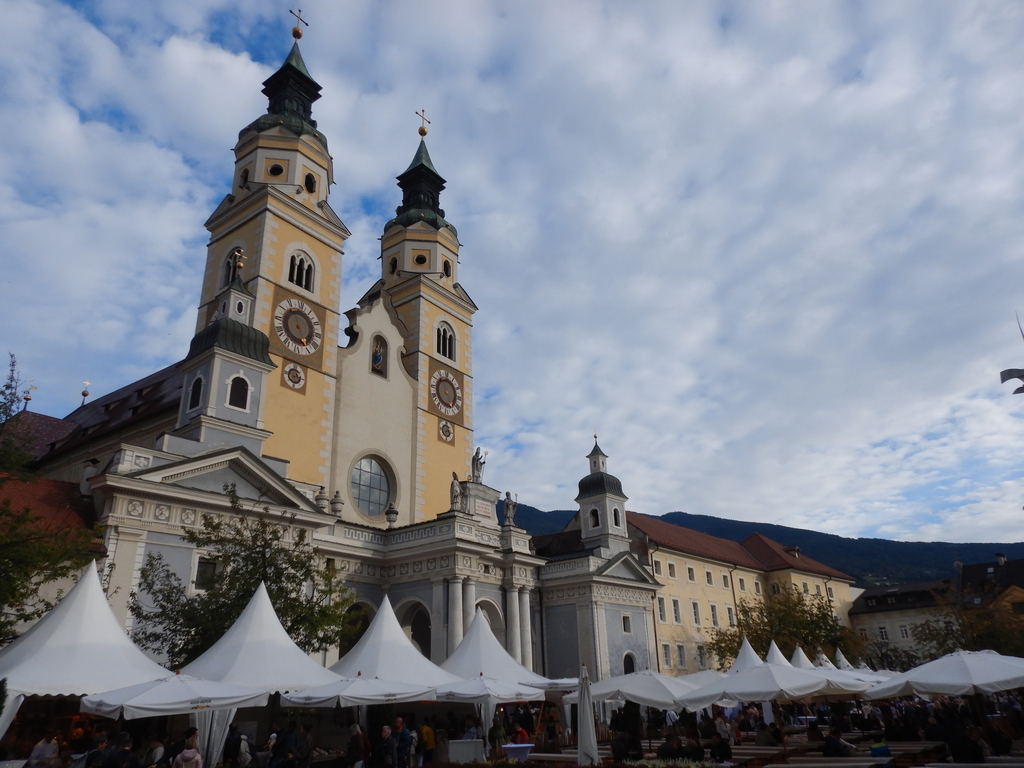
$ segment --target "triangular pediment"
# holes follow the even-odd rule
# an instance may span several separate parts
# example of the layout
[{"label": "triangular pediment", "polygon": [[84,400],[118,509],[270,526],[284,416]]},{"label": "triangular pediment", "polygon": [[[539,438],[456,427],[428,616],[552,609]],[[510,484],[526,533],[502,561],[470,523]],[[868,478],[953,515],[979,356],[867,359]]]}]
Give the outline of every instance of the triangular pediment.
[{"label": "triangular pediment", "polygon": [[648,571],[643,567],[631,552],[623,552],[613,558],[596,570],[595,575],[656,586],[658,583]]},{"label": "triangular pediment", "polygon": [[319,511],[315,504],[262,461],[244,447],[235,447],[212,452],[132,473],[128,476],[148,481],[201,491],[222,494],[225,486],[234,485],[240,499],[298,508],[308,511]]}]

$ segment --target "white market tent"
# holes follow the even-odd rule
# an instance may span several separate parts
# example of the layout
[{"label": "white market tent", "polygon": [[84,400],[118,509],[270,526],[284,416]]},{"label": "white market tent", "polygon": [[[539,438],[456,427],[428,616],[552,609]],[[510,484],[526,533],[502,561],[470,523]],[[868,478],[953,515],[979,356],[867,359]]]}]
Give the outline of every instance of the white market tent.
[{"label": "white market tent", "polygon": [[338,706],[355,706],[396,702],[418,701],[426,699],[433,700],[435,696],[435,688],[421,684],[382,680],[375,678],[359,676],[353,679],[343,678],[338,681],[282,696],[282,703],[298,706],[331,707]]},{"label": "white market tent", "polygon": [[[442,669],[464,680],[473,681],[481,676],[507,683],[523,685],[546,690],[574,690],[579,682],[574,678],[552,680],[530,670],[515,660],[501,645],[494,635],[483,611],[479,607],[462,641],[452,654],[441,665]],[[445,686],[438,689],[439,695]],[[513,701],[524,699],[509,699]]]},{"label": "white market tent", "polygon": [[389,600],[385,595],[376,615],[362,637],[350,651],[329,669],[333,674],[346,678],[364,677],[397,682],[411,681],[434,688],[448,684],[462,682],[463,679],[437,666],[424,656],[408,638],[397,620]]},{"label": "white market tent", "polygon": [[[293,642],[282,625],[269,598],[265,585],[261,583],[241,615],[222,637],[207,651],[182,669],[183,673],[198,678],[247,687],[261,693],[296,691],[337,681],[339,677],[311,659]],[[214,766],[220,758],[228,726],[234,718],[235,708],[216,710],[202,710],[191,714],[192,721],[200,730],[204,764]]]},{"label": "white market tent", "polygon": [[936,695],[959,696],[980,693],[992,693],[1024,686],[1024,659],[1001,655],[992,650],[978,651],[964,651],[960,650],[924,664],[906,672],[897,674],[869,689],[863,696],[869,699],[889,698],[906,695]]},{"label": "white market tent", "polygon": [[864,682],[872,685],[884,679],[884,676],[876,674],[869,670],[853,669],[837,669],[822,653],[818,653],[818,661],[824,660],[827,664],[816,664],[811,662],[800,646],[797,646],[792,656],[792,664],[795,668],[820,673],[828,679],[836,681],[843,681]]},{"label": "white market tent", "polygon": [[793,666],[784,656],[773,639],[772,639],[767,655],[766,653],[765,661],[770,664],[774,664],[782,666],[792,667]]},{"label": "white market tent", "polygon": [[815,667],[830,670],[836,670],[838,669],[825,654],[822,650],[819,649],[814,663]]},{"label": "white market tent", "polygon": [[0,651],[0,679],[6,678],[8,690],[3,712],[0,716],[0,738],[6,732],[26,695],[86,695],[166,677],[168,671],[146,656],[131,640],[109,606],[97,573],[95,563],[91,563],[85,570],[78,582],[56,606],[26,632]]},{"label": "white market tent", "polygon": [[726,672],[727,675],[733,675],[745,670],[760,666],[764,663],[762,659],[756,653],[746,637],[743,637],[741,647],[733,664]]},{"label": "white market tent", "polygon": [[438,701],[460,701],[486,705],[488,713],[493,712],[495,704],[528,701],[542,701],[545,697],[545,690],[527,685],[490,678],[480,675],[475,678],[438,687],[436,697]]},{"label": "white market tent", "polygon": [[792,666],[799,669],[810,670],[816,669],[814,664],[813,664],[799,645],[797,645],[791,658],[791,662]]},{"label": "white market tent", "polygon": [[[590,694],[593,701],[615,700],[620,699],[659,709],[676,709],[681,698],[699,689],[696,684],[688,681],[685,676],[675,677],[665,675],[648,670],[608,678],[590,685]],[[575,703],[579,697],[577,693],[564,698],[565,703]]]},{"label": "white market tent", "polygon": [[848,671],[852,671],[855,669],[851,663],[846,659],[840,648],[836,648],[836,666],[841,670]]},{"label": "white market tent", "polygon": [[157,680],[83,697],[80,710],[115,719],[122,715],[126,720],[145,717],[188,713],[197,710],[245,707],[261,707],[267,704],[269,696],[267,692],[257,692],[250,688],[205,680],[179,673]]},{"label": "white market tent", "polygon": [[261,692],[273,693],[299,690],[338,681],[338,676],[314,661],[293,642],[280,622],[269,598],[265,585],[261,583],[243,612],[221,639],[199,657],[181,670],[184,674],[203,679],[243,686]]},{"label": "white market tent", "polygon": [[701,688],[681,698],[679,703],[691,711],[697,711],[721,700],[752,701],[790,701],[813,696],[843,696],[866,690],[871,684],[849,680],[834,680],[823,674],[824,670],[813,671],[767,663],[738,672]]}]

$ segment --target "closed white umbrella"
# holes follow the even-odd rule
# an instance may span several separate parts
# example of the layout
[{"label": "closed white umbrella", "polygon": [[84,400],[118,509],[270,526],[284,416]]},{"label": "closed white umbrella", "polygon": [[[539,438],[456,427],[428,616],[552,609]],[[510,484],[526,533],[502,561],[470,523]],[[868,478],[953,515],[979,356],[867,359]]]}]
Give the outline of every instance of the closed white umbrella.
[{"label": "closed white umbrella", "polygon": [[958,696],[979,693],[992,693],[1016,688],[1024,687],[1024,659],[1002,655],[990,650],[980,651],[957,651],[903,673],[899,673],[869,689],[863,697],[873,699],[888,698],[906,695],[939,695]]},{"label": "closed white umbrella", "polygon": [[175,674],[164,678],[84,697],[81,701],[81,711],[116,719],[122,714],[126,720],[144,717],[181,714],[202,710],[211,710],[253,706],[261,707],[266,705],[269,697],[268,693],[241,686],[210,681],[183,674]]},{"label": "closed white umbrella", "polygon": [[296,706],[331,707],[336,705],[345,706],[354,706],[395,702],[404,702],[434,699],[434,688],[420,684],[406,683],[358,675],[354,678],[346,678],[300,691],[282,695],[282,702]]},{"label": "closed white umbrella", "polygon": [[601,765],[601,759],[598,751],[596,731],[594,721],[593,700],[591,696],[591,687],[588,673],[585,665],[581,665],[581,671],[579,676],[578,735],[577,765]]},{"label": "closed white umbrella", "polygon": [[789,701],[815,696],[848,695],[866,690],[871,684],[849,680],[834,679],[820,671],[805,670],[773,664],[763,664],[716,681],[681,698],[679,703],[691,711],[697,711],[723,699],[743,701],[766,701],[770,700]]},{"label": "closed white umbrella", "polygon": [[[677,699],[696,690],[700,686],[685,677],[672,677],[646,670],[638,672],[612,677],[590,685],[591,700],[598,701],[621,699],[660,709],[675,709]],[[579,700],[579,694],[571,694],[563,700],[568,703],[574,703]]]}]

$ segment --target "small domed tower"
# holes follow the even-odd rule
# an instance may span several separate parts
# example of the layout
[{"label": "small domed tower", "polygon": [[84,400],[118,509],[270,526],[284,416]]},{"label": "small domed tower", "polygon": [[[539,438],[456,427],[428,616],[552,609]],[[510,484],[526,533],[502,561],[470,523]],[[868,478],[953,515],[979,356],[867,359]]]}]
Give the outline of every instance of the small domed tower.
[{"label": "small domed tower", "polygon": [[630,550],[626,526],[625,505],[627,498],[623,492],[620,480],[607,472],[607,455],[600,449],[595,436],[595,444],[589,455],[590,474],[579,481],[579,492],[576,498],[580,510],[579,515],[583,541],[585,545],[599,547],[601,557],[609,557],[619,552]]}]

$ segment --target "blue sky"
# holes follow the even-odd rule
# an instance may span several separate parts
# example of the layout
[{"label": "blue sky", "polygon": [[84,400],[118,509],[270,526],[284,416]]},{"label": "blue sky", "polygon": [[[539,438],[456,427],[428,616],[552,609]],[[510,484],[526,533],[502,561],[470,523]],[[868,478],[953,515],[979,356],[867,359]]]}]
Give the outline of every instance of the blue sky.
[{"label": "blue sky", "polygon": [[[635,510],[655,514],[676,510],[802,526],[848,535],[972,541],[1022,541],[1024,400],[997,382],[1000,369],[1024,365],[1014,312],[1024,308],[1024,10],[1015,4],[956,2],[423,2],[305,0],[303,56],[324,92],[313,111],[336,159],[332,204],[350,228],[341,310],[350,307],[374,279],[381,227],[399,200],[394,181],[416,150],[416,110],[428,110],[430,155],[449,183],[442,202],[463,243],[460,280],[480,307],[474,331],[477,441],[488,451],[487,482],[541,508],[570,508],[595,428]],[[290,47],[288,7],[268,0],[184,2],[0,0],[10,34],[0,53],[0,109],[6,121],[0,180],[0,339],[35,385],[33,408],[57,416],[74,409],[84,379],[99,395],[181,358],[194,329],[207,216],[228,188],[236,132],[266,109],[260,87]]]}]

